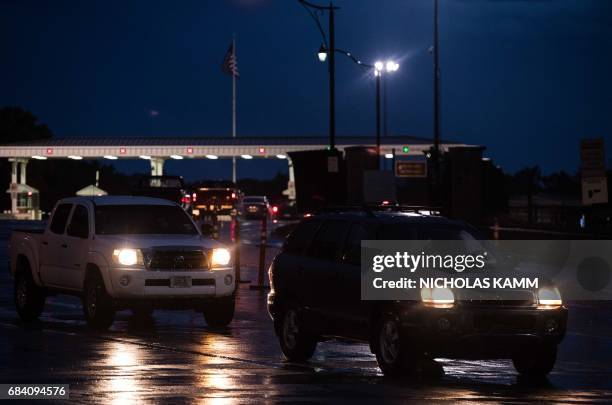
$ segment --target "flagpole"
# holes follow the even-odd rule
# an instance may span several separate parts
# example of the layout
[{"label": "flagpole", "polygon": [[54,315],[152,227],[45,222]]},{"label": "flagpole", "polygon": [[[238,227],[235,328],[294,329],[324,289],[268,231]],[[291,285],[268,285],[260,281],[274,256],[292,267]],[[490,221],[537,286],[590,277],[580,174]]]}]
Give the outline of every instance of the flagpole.
[{"label": "flagpole", "polygon": [[[236,75],[232,71],[232,137],[236,139]],[[232,180],[235,185],[237,180],[236,160],[236,156],[232,156]],[[235,33],[232,40],[232,45],[234,60],[236,60],[236,50]]]}]

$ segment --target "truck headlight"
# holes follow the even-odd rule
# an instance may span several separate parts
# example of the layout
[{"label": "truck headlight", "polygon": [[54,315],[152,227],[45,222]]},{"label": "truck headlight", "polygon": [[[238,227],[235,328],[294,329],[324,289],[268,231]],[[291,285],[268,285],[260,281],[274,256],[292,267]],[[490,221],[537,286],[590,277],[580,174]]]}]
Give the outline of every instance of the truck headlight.
[{"label": "truck headlight", "polygon": [[123,266],[127,266],[144,265],[143,255],[140,249],[124,248],[126,249],[115,249],[113,252],[113,260],[118,264]]},{"label": "truck headlight", "polygon": [[455,301],[454,294],[451,289],[447,288],[422,288],[421,291],[421,298],[424,305],[436,308],[451,308]]},{"label": "truck headlight", "polygon": [[559,290],[555,287],[543,287],[538,290],[538,308],[547,309],[560,307],[562,305],[562,301],[561,296]]},{"label": "truck headlight", "polygon": [[222,248],[216,248],[212,250],[211,259],[211,267],[215,267],[224,266],[228,265],[231,259],[231,255],[228,249]]}]

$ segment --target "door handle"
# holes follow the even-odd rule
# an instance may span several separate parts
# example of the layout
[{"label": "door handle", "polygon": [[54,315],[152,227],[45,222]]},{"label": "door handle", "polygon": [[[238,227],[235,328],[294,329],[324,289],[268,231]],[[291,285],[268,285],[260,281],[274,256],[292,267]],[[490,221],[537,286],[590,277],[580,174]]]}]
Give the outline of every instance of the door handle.
[{"label": "door handle", "polygon": [[62,244],[61,246],[62,248],[66,248],[69,246],[66,244]]}]

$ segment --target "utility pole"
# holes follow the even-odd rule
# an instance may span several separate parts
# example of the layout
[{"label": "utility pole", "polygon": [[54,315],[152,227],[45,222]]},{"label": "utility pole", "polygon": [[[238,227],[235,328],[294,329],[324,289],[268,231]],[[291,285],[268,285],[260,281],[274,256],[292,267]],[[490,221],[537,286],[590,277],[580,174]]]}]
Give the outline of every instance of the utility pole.
[{"label": "utility pole", "polygon": [[[232,137],[235,141],[236,135],[236,75],[232,73]],[[232,181],[236,186],[237,179],[236,156],[232,156]],[[234,59],[236,62],[236,48],[235,33],[232,39],[232,46]]]},{"label": "utility pole", "polygon": [[[338,7],[334,6],[330,0],[329,6],[324,6],[312,3],[307,0],[298,0],[305,8],[314,20],[321,34],[326,53],[326,57],[329,57],[329,143],[330,150],[334,150],[336,146],[335,107],[335,54],[336,50],[335,45],[335,26],[334,19],[335,11]],[[329,20],[328,24],[329,34],[329,41],[327,40],[325,31],[322,26],[319,19],[319,14],[325,11],[329,12]],[[324,57],[321,61],[325,61]]]},{"label": "utility pole", "polygon": [[335,148],[335,138],[336,134],[335,123],[335,39],[334,16],[334,7],[331,1],[328,9],[329,11],[329,101],[330,103],[329,108],[330,112],[329,123],[329,147],[332,152]]},{"label": "utility pole", "polygon": [[376,86],[376,148],[377,164],[377,168],[380,168],[380,156],[381,134],[381,102],[380,98],[381,90],[381,82],[382,70],[375,70]]},{"label": "utility pole", "polygon": [[434,187],[436,198],[437,196],[439,183],[440,169],[440,86],[439,49],[438,17],[439,13],[439,7],[438,0],[434,0],[434,44],[433,48],[434,58]]}]

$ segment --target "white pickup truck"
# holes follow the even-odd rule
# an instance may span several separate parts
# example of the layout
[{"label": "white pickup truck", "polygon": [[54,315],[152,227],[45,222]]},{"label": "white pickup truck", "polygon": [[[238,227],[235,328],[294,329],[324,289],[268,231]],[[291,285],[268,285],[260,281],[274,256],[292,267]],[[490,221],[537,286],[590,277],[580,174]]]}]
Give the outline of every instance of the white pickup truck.
[{"label": "white pickup truck", "polygon": [[81,296],[86,324],[96,329],[106,329],[112,325],[116,310],[130,309],[137,313],[149,313],[156,308],[192,308],[203,313],[207,324],[214,327],[223,327],[231,322],[234,312],[235,275],[230,251],[219,243],[203,235],[189,215],[175,203],[156,198],[121,196],[79,197],[63,199],[56,204],[46,229],[38,231],[14,231],[11,237],[9,251],[10,269],[14,277],[15,304],[20,317],[25,320],[36,320],[43,311],[46,296],[57,293],[63,293]]}]

